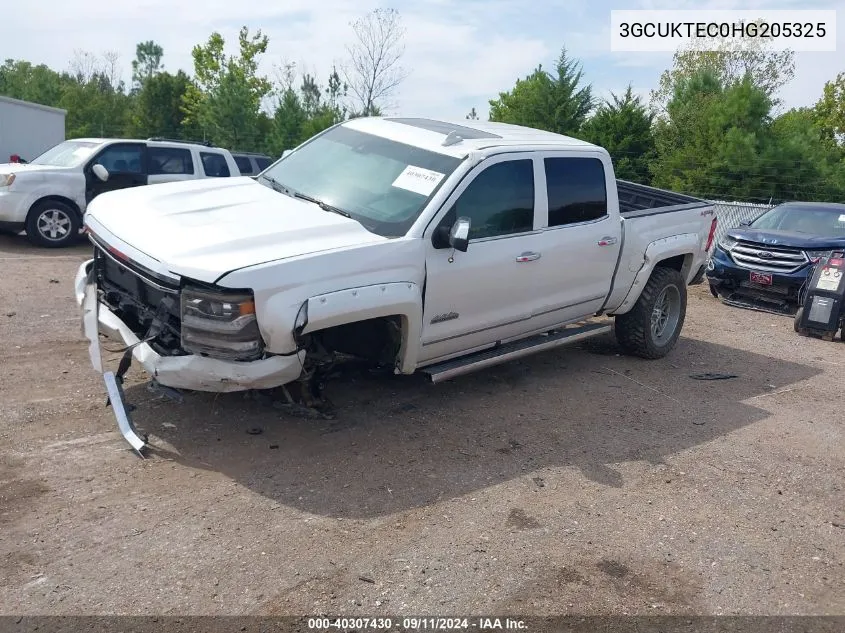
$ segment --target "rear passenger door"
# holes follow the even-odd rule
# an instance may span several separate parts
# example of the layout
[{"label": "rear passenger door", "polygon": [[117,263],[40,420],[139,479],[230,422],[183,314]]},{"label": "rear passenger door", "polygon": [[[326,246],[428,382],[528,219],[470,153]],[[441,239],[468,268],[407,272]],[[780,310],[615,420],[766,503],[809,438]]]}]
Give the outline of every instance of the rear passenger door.
[{"label": "rear passenger door", "polygon": [[149,145],[148,150],[148,171],[149,175],[148,182],[150,184],[187,180],[195,178],[196,169],[191,152],[188,148],[180,147],[156,146]]},{"label": "rear passenger door", "polygon": [[550,326],[594,314],[601,309],[610,291],[621,247],[621,228],[615,179],[610,159],[603,153],[570,155],[549,152],[540,154],[542,186],[545,194],[543,227],[540,247],[542,258],[535,283],[539,306],[534,319],[539,327]]}]

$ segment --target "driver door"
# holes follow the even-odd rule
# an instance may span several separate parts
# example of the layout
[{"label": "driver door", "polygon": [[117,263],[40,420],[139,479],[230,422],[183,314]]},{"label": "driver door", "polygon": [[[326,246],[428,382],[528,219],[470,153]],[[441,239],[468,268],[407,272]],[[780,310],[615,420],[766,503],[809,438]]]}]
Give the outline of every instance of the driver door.
[{"label": "driver door", "polygon": [[[534,160],[526,155],[510,154],[485,161],[468,175],[445,204],[426,244],[426,282],[420,362],[432,361],[484,346],[520,333],[533,313],[532,291],[542,238],[535,215],[537,192]],[[448,232],[458,217],[470,218],[469,246],[466,252],[457,252],[448,245]]]},{"label": "driver door", "polygon": [[[148,183],[146,164],[146,145],[142,143],[114,143],[105,148],[89,161],[85,169],[86,187],[86,204],[102,193],[124,188],[144,185]],[[100,164],[107,169],[109,176],[105,182],[101,180],[92,172],[95,164]]]}]

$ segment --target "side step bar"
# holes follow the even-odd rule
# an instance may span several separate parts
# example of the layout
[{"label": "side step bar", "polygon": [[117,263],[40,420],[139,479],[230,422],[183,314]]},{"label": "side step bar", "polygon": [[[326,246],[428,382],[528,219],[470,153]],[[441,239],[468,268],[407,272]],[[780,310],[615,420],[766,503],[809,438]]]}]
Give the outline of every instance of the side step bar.
[{"label": "side step bar", "polygon": [[420,369],[420,373],[427,375],[432,383],[438,383],[488,367],[500,364],[522,357],[561,346],[572,344],[585,339],[611,332],[613,326],[605,322],[580,324],[576,327],[569,327],[550,333],[542,334],[489,349],[456,359],[443,362]]}]

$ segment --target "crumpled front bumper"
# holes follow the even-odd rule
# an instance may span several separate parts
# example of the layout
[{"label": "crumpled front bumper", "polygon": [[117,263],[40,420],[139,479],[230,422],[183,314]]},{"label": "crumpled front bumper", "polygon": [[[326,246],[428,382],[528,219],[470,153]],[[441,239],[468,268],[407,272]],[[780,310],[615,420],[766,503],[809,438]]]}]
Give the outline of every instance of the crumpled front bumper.
[{"label": "crumpled front bumper", "polygon": [[[288,356],[274,356],[251,362],[231,362],[196,355],[174,356],[161,356],[148,343],[140,343],[139,337],[105,305],[99,303],[97,320],[98,330],[112,339],[124,342],[126,346],[133,346],[132,357],[160,384],[171,388],[211,392],[230,392],[254,389],[268,389],[295,381],[300,376],[306,352]],[[88,260],[79,267],[75,280],[75,294],[78,305],[83,308],[88,271],[94,260]],[[83,331],[91,346],[92,363],[96,363],[99,356],[99,340],[93,319],[83,317]],[[103,370],[95,364],[95,370]]]}]

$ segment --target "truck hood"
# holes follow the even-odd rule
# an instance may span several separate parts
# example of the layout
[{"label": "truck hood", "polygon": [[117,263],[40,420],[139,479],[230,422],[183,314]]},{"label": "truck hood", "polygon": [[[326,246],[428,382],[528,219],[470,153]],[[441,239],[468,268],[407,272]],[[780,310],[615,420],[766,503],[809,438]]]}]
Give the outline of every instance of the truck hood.
[{"label": "truck hood", "polygon": [[781,246],[807,250],[826,250],[845,247],[845,237],[822,236],[790,231],[766,230],[761,230],[750,228],[732,229],[727,232],[728,236],[738,240],[744,240],[774,246]]},{"label": "truck hood", "polygon": [[85,223],[94,235],[117,249],[132,247],[124,254],[132,256],[131,248],[156,262],[159,271],[211,283],[227,273],[245,267],[316,252],[386,241],[388,239],[369,232],[356,221],[321,209],[317,205],[281,194],[246,176],[150,185],[100,194],[88,207]]}]

